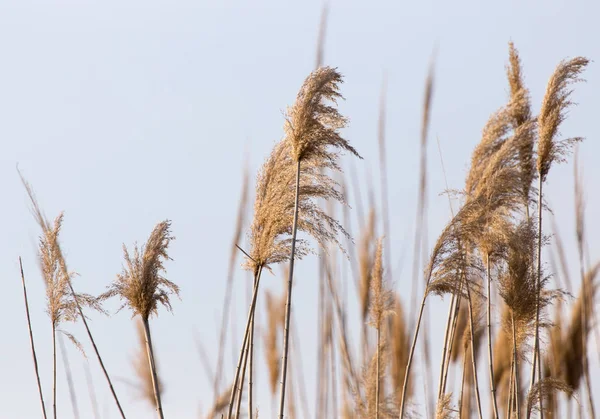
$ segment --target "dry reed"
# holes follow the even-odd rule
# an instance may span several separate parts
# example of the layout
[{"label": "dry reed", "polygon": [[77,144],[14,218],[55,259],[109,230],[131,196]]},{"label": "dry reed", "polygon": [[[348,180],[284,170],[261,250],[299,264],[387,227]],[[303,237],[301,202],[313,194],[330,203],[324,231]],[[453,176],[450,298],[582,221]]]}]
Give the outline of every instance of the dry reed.
[{"label": "dry reed", "polygon": [[153,230],[146,244],[141,249],[135,246],[132,256],[124,245],[123,247],[125,265],[121,274],[118,274],[115,280],[99,298],[103,300],[116,296],[124,301],[119,310],[128,306],[134,316],[139,315],[144,327],[145,341],[151,375],[157,414],[160,419],[164,418],[153,346],[149,324],[149,319],[152,314],[157,315],[159,305],[164,306],[169,312],[173,310],[169,299],[172,294],[179,296],[179,287],[162,275],[165,271],[164,262],[171,259],[167,253],[170,242],[175,238],[171,235],[171,222],[167,220],[157,224]]}]

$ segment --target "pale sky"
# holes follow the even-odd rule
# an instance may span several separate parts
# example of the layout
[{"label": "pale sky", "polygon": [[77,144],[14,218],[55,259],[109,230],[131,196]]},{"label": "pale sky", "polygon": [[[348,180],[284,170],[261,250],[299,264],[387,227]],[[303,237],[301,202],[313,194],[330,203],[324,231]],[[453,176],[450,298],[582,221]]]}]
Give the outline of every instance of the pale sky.
[{"label": "pale sky", "polygon": [[[172,262],[167,263],[168,277],[181,286],[181,301],[173,300],[173,316],[164,310],[150,321],[165,388],[163,399],[166,418],[195,418],[212,403],[212,386],[204,374],[193,339],[196,332],[216,364],[217,334],[246,149],[253,177],[283,131],[283,112],[312,68],[322,2],[317,0],[290,3],[275,1],[48,1],[4,0],[0,3],[0,182],[4,225],[0,242],[0,276],[5,287],[0,312],[3,334],[0,346],[0,418],[35,418],[41,416],[28,336],[17,259],[23,257],[36,344],[47,408],[51,409],[51,326],[45,311],[44,290],[36,258],[37,229],[15,165],[32,184],[48,217],[66,211],[61,241],[70,268],[81,275],[73,281],[77,291],[100,294],[121,269],[122,243],[144,242],[156,223],[167,218],[173,220]],[[410,291],[410,251],[415,217],[418,175],[418,146],[423,88],[430,57],[437,44],[435,89],[429,141],[429,244],[433,242],[450,215],[435,137],[441,142],[449,187],[462,188],[472,150],[489,115],[506,102],[508,89],[505,74],[509,40],[514,41],[520,53],[536,113],[548,79],[559,60],[579,55],[599,59],[597,1],[467,2],[332,1],[330,5],[324,63],[338,68],[344,75],[342,112],[351,121],[344,133],[365,159],[354,163],[365,187],[368,172],[378,185],[377,113],[383,75],[387,77],[387,154],[390,197],[392,257],[397,262],[403,248],[408,249],[404,269],[391,279],[407,305]],[[587,195],[587,228],[592,260],[600,259],[600,243],[598,238],[600,201],[594,189],[600,176],[599,153],[600,68],[593,62],[584,75],[588,83],[575,86],[575,106],[561,130],[564,135],[587,137],[580,149]],[[132,377],[131,359],[138,343],[130,313],[123,311],[109,318],[90,313],[90,325],[129,419],[153,417],[152,409],[123,381]],[[300,338],[310,409],[314,410],[316,367],[317,281],[316,256],[298,263],[293,311]],[[548,179],[547,196],[568,248],[573,276],[578,272],[574,237],[572,164],[553,167]],[[116,418],[118,414],[82,326],[67,324],[63,327],[76,335],[86,348],[102,418]],[[247,275],[238,267],[234,283],[236,335],[225,348],[226,381],[231,380],[233,351],[237,354],[246,311]],[[67,341],[81,418],[93,418],[81,354]],[[436,377],[448,300],[431,299],[433,364]],[[271,406],[263,353],[258,347],[257,405],[263,417],[271,417]],[[73,418],[62,362],[58,360],[58,409],[60,418]],[[281,279],[266,275],[263,289],[281,289]],[[351,196],[352,230],[357,238],[356,207]],[[597,355],[591,356],[592,375],[600,375]],[[354,312],[350,314],[356,336],[360,326]],[[597,404],[600,399],[600,382],[594,383]],[[423,388],[419,383],[416,398],[422,400]],[[116,301],[105,306],[114,313]],[[350,309],[356,308],[353,291]]]}]

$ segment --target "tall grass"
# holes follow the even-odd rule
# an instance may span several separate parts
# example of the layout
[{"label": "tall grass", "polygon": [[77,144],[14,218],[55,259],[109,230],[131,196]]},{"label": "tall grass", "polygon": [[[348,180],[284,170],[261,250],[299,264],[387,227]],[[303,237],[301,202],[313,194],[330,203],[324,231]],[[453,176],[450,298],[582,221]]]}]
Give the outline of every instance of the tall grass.
[{"label": "tall grass", "polygon": [[[246,171],[233,236],[214,368],[200,341],[206,374],[214,390],[208,416],[233,418],[265,416],[257,394],[268,388],[276,417],[311,417],[306,393],[298,330],[308,326],[292,312],[295,263],[314,252],[312,241],[319,247],[318,279],[308,274],[304,280],[318,284],[318,333],[315,417],[410,418],[422,414],[439,419],[485,417],[484,406],[489,406],[492,418],[562,417],[570,409],[578,389],[588,417],[595,418],[593,379],[588,353],[589,335],[596,329],[595,300],[600,263],[590,264],[580,170],[575,170],[575,230],[581,286],[573,303],[569,305],[569,261],[559,236],[554,236],[560,268],[546,269],[542,249],[553,239],[544,233],[545,189],[551,166],[565,160],[578,137],[561,139],[559,132],[571,106],[572,87],[590,61],[581,57],[560,62],[549,80],[538,116],[534,111],[520,56],[512,42],[508,48],[508,100],[490,115],[473,150],[464,185],[456,194],[460,206],[451,209],[451,216],[431,248],[427,248],[428,138],[432,123],[433,67],[427,76],[420,125],[417,212],[414,230],[411,290],[393,288],[406,278],[394,269],[391,251],[394,213],[388,198],[398,185],[388,181],[386,138],[386,85],[382,89],[377,137],[381,199],[377,199],[371,178],[364,179],[368,187],[366,203],[361,197],[359,173],[353,169],[351,183],[342,175],[342,153],[361,158],[343,134],[348,121],[338,110],[343,77],[336,68],[322,66],[325,25],[328,7],[323,8],[315,70],[308,75],[283,119],[283,138],[275,144],[256,177],[254,207],[245,251],[242,242],[250,180]],[[163,419],[162,381],[159,377],[150,319],[162,306],[171,312],[171,297],[180,295],[179,287],[165,277],[169,246],[173,239],[169,219],[157,224],[143,247],[124,248],[123,270],[99,297],[74,292],[72,284],[75,274],[68,270],[59,242],[62,214],[51,223],[44,217],[29,185],[23,181],[42,231],[37,247],[46,292],[46,307],[53,333],[52,354],[52,415],[57,419],[56,338],[59,332],[80,344],[62,326],[82,319],[121,416],[125,416],[85,318],[83,308],[103,311],[102,302],[116,296],[140,321],[138,331],[141,350],[134,360],[139,389]],[[252,274],[252,293],[239,346],[234,346],[235,370],[229,378],[224,367],[230,309],[239,309],[231,300],[238,249],[244,253],[244,267]],[[434,328],[426,321],[428,302],[437,296],[450,296],[446,317],[438,321],[445,329],[440,347],[441,359],[438,379],[431,376],[428,342]],[[30,341],[43,418],[47,416],[37,358],[22,265],[21,274]],[[261,276],[283,262],[285,279],[283,295],[261,286]],[[356,247],[350,234],[353,221],[357,221],[359,238]],[[414,366],[418,354],[425,365],[421,371]],[[418,300],[421,274],[426,288]],[[552,274],[564,277],[552,288]],[[437,384],[436,403],[428,393]],[[354,285],[355,296],[349,297],[349,283]],[[72,385],[73,408],[78,386]],[[420,338],[424,344],[422,353],[416,350]],[[347,196],[346,184],[352,183],[352,192]],[[547,336],[549,350],[541,351]],[[264,373],[267,385],[256,379]],[[342,208],[343,224],[336,218]],[[419,378],[424,385],[424,394],[420,393]],[[223,392],[221,382],[231,383]],[[89,388],[95,405],[95,389]]]}]

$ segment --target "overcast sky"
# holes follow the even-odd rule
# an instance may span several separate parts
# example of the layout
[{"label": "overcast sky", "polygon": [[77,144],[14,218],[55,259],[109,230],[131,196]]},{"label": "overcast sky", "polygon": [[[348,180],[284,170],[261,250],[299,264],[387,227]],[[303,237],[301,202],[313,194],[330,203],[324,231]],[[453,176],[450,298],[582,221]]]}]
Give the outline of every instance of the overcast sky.
[{"label": "overcast sky", "polygon": [[[236,1],[47,1],[3,0],[0,4],[0,183],[3,223],[0,244],[0,273],[4,286],[0,314],[3,334],[0,345],[0,416],[4,418],[39,418],[39,407],[18,270],[18,255],[23,257],[36,343],[47,407],[51,406],[51,327],[45,311],[44,290],[36,257],[37,229],[15,165],[32,184],[48,217],[66,211],[61,240],[70,268],[81,275],[74,280],[75,289],[98,295],[121,269],[122,244],[143,243],[156,223],[167,218],[173,220],[172,262],[167,263],[168,277],[181,286],[181,300],[173,301],[173,316],[164,310],[150,322],[165,388],[164,411],[169,418],[194,418],[212,402],[212,388],[202,368],[193,338],[197,332],[215,365],[218,327],[245,156],[253,176],[283,132],[283,112],[313,67],[322,2]],[[366,159],[353,162],[363,182],[363,196],[368,172],[378,184],[377,114],[382,78],[387,75],[387,157],[389,172],[392,256],[397,266],[405,248],[404,270],[396,269],[392,279],[407,305],[409,297],[411,244],[416,208],[419,134],[424,81],[432,52],[437,44],[434,99],[429,142],[429,243],[433,242],[450,215],[435,137],[439,137],[450,188],[462,188],[471,152],[490,113],[505,103],[508,90],[505,73],[509,40],[514,41],[521,54],[526,80],[537,113],[548,77],[561,59],[581,55],[598,60],[598,2],[461,2],[331,1],[324,61],[344,73],[342,113],[351,119],[345,135]],[[574,100],[578,103],[561,129],[564,135],[587,137],[580,150],[587,194],[589,243],[592,261],[600,257],[599,222],[600,200],[595,192],[600,174],[598,110],[600,106],[600,68],[593,62],[585,73],[587,84],[577,85]],[[90,324],[129,419],[151,417],[152,410],[126,381],[132,377],[131,359],[138,343],[129,312],[123,311],[109,318],[90,313]],[[293,313],[300,339],[311,412],[314,407],[317,301],[316,257],[298,264]],[[554,167],[548,179],[547,197],[568,247],[573,275],[577,273],[574,240],[572,164]],[[118,416],[86,335],[80,325],[63,326],[78,336],[87,351],[102,418]],[[236,342],[228,341],[225,357],[229,381],[245,315],[248,277],[239,267],[234,278]],[[66,341],[82,419],[93,417],[87,390],[82,356]],[[434,372],[440,357],[442,322],[449,301],[437,299],[431,303]],[[262,352],[258,349],[257,405],[263,417],[271,417],[271,403]],[[72,417],[63,366],[58,358],[58,410],[61,418]],[[264,288],[281,289],[281,279],[267,274]],[[356,203],[351,196],[352,228],[356,234]],[[592,357],[593,374],[600,375],[596,356]],[[595,382],[596,401],[600,400],[600,382]],[[106,306],[113,312],[119,305],[114,301]],[[418,399],[422,399],[423,388],[417,384]],[[352,313],[355,331],[361,327]]]}]

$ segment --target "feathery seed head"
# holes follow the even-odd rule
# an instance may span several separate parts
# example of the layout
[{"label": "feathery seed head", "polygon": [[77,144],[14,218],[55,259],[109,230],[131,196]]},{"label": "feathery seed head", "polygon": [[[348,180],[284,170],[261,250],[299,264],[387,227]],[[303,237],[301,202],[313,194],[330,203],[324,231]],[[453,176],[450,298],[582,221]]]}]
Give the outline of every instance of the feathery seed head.
[{"label": "feathery seed head", "polygon": [[108,288],[106,292],[99,297],[105,299],[118,295],[124,302],[120,309],[127,306],[133,311],[133,315],[140,315],[143,320],[147,320],[151,314],[157,314],[158,305],[161,304],[171,311],[170,297],[171,293],[179,296],[179,287],[167,279],[163,275],[165,271],[164,261],[170,259],[167,252],[169,244],[174,238],[170,232],[171,222],[167,220],[156,225],[147,242],[140,250],[136,245],[132,256],[124,245],[123,247],[125,264],[122,272]]},{"label": "feathery seed head", "polygon": [[308,158],[335,161],[337,157],[334,152],[330,151],[329,147],[346,150],[359,157],[355,149],[345,139],[341,137],[338,131],[347,125],[347,121],[334,106],[328,105],[326,101],[332,102],[335,106],[338,99],[344,99],[339,92],[339,86],[343,81],[342,76],[336,69],[329,67],[320,67],[309,75],[301,87],[294,105],[288,109],[286,121],[284,128],[286,136],[292,144],[292,154],[294,161],[304,160]]},{"label": "feathery seed head", "polygon": [[383,276],[383,238],[378,238],[375,254],[375,258],[372,271],[370,284],[371,288],[370,315],[370,325],[379,330],[383,319],[393,313],[393,292],[388,288]]},{"label": "feathery seed head", "polygon": [[568,108],[573,104],[570,99],[572,91],[570,85],[580,80],[579,76],[588,64],[589,60],[583,57],[577,57],[567,61],[561,61],[555,70],[548,83],[538,119],[538,128],[539,132],[537,170],[544,181],[553,162],[562,162],[574,142],[582,139],[578,137],[560,141],[556,140],[560,124],[565,120]]}]

